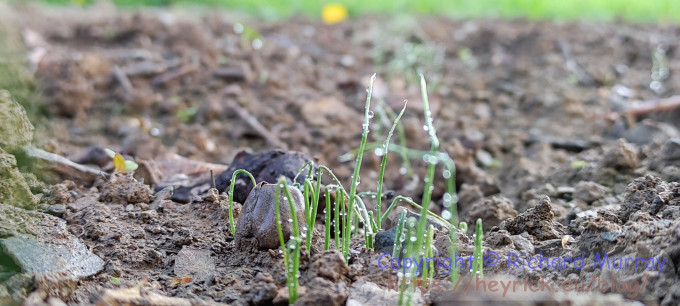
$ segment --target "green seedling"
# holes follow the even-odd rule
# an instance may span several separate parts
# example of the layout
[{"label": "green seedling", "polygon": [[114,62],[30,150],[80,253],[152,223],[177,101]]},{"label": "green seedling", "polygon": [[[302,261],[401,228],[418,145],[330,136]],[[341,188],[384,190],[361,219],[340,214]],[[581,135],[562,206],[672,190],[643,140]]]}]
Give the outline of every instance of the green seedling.
[{"label": "green seedling", "polygon": [[468,229],[468,226],[466,222],[460,222],[459,226],[459,230],[463,233],[466,233]]},{"label": "green seedling", "polygon": [[114,277],[111,277],[111,282],[117,285],[120,285],[121,283],[121,282],[118,278]]},{"label": "green seedling", "polygon": [[406,214],[407,214],[406,210],[403,210],[400,215],[396,226],[396,230],[395,235],[392,256],[394,258],[399,258],[401,252],[402,244],[405,239],[404,226],[406,219]]},{"label": "green seedling", "polygon": [[325,210],[324,208],[325,222],[325,227],[324,246],[324,250],[329,250],[330,246],[330,239],[331,215],[330,210],[331,204],[330,199],[331,195],[330,192],[330,188],[327,186],[325,190],[326,208]]},{"label": "green seedling", "polygon": [[257,185],[256,181],[250,172],[244,169],[239,169],[233,173],[230,185],[228,201],[228,206],[230,226],[231,231],[233,236],[236,232],[234,219],[233,214],[233,197],[236,179],[238,174],[246,174],[250,179],[253,184],[253,189]]},{"label": "green seedling", "polygon": [[113,160],[115,170],[122,173],[127,173],[135,171],[138,167],[138,164],[131,160],[125,160],[123,156],[119,153],[105,147],[106,154]]},{"label": "green seedling", "polygon": [[383,144],[382,148],[375,150],[381,150],[379,152],[382,156],[380,171],[378,180],[376,196],[377,197],[376,210],[377,219],[376,220],[376,225],[379,230],[382,226],[382,207],[381,205],[382,201],[382,197],[384,176],[389,149],[390,143],[391,138],[406,108],[406,102],[404,106],[394,121],[386,139]]},{"label": "green seedling", "polygon": [[[429,225],[427,232],[424,248],[425,248],[424,258],[433,258],[434,256],[433,247],[432,247],[434,235],[434,227],[431,225]],[[428,281],[434,277],[434,271],[437,266],[430,267],[430,263],[427,261],[423,261],[422,280],[423,284],[428,284]]]},{"label": "green seedling", "polygon": [[198,111],[199,110],[195,107],[188,107],[178,111],[175,115],[176,118],[183,123],[188,124],[186,123],[191,123],[195,117]]},{"label": "green seedling", "polygon": [[[277,183],[275,199],[275,207],[277,227],[280,243],[283,252],[287,275],[287,284],[289,295],[289,304],[294,304],[298,296],[299,263],[300,259],[301,240],[298,222],[293,200],[285,177],[280,177]],[[289,240],[288,246],[286,246],[282,228],[282,223],[280,213],[280,194],[283,189],[287,200],[290,206],[290,210],[292,221],[292,228],[293,234]]]},{"label": "green seedling", "polygon": [[474,250],[474,258],[472,266],[472,270],[473,274],[478,276],[479,278],[483,278],[483,264],[482,243],[484,237],[482,227],[482,222],[481,218],[476,221],[475,235]]}]

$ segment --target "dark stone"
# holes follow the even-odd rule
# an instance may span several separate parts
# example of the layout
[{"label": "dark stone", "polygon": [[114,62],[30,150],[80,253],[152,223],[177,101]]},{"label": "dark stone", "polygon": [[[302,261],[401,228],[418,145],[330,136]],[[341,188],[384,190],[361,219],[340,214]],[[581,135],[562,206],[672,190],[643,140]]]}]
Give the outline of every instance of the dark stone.
[{"label": "dark stone", "polygon": [[[285,177],[290,184],[304,164],[312,160],[309,156],[299,152],[275,150],[252,154],[242,150],[237,154],[228,169],[218,175],[215,179],[217,189],[221,192],[228,191],[231,181],[234,172],[240,169],[244,169],[251,173],[255,179],[257,183],[264,182],[272,184],[276,182],[281,175]],[[199,190],[195,193],[194,189],[204,185],[211,185],[210,181],[205,181],[192,186],[178,188],[172,196],[172,200],[181,203],[189,203],[193,194],[203,194],[207,190]],[[240,203],[244,203],[253,186],[247,175],[243,174],[239,174],[236,178],[238,184],[234,191],[234,201]],[[303,183],[306,177],[307,171],[303,171],[298,178],[297,183]],[[239,181],[244,182],[239,185]]]},{"label": "dark stone", "polygon": [[62,204],[56,204],[52,205],[49,205],[46,210],[45,212],[51,215],[58,217],[62,217],[66,210],[66,206]]},{"label": "dark stone", "polygon": [[375,235],[375,239],[374,246],[376,253],[387,253],[392,254],[396,232],[396,227],[392,227],[391,229],[384,231],[380,232]]}]

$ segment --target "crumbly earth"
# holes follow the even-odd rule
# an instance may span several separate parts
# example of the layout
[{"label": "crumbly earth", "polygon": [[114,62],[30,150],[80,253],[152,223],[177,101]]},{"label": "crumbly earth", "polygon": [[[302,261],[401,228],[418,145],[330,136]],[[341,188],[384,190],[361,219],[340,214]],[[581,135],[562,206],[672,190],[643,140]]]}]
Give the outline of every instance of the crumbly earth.
[{"label": "crumbly earth", "polygon": [[[66,219],[67,229],[107,264],[101,272],[75,283],[43,276],[35,278],[42,295],[31,296],[30,302],[58,305],[56,298],[70,304],[104,303],[278,305],[287,303],[285,268],[280,250],[260,250],[254,246],[237,248],[230,227],[226,197],[210,191],[188,204],[173,202],[169,193],[153,197],[151,182],[206,182],[208,169],[225,169],[243,148],[255,153],[278,149],[301,152],[332,169],[337,178],[349,185],[354,165],[346,156],[359,146],[368,79],[375,71],[379,75],[373,91],[371,133],[361,172],[360,191],[375,191],[380,159],[372,144],[381,144],[392,122],[385,113],[398,112],[407,98],[408,107],[393,141],[420,150],[430,149],[414,70],[424,71],[441,151],[455,159],[460,218],[472,226],[479,217],[485,224],[484,252],[498,254],[498,263],[484,267],[485,281],[550,281],[549,291],[515,290],[509,294],[456,290],[432,291],[414,296],[414,303],[444,304],[470,302],[501,304],[677,304],[680,297],[680,122],[678,107],[658,112],[629,112],[632,107],[661,99],[675,101],[680,90],[680,26],[673,25],[505,20],[452,20],[430,17],[365,17],[331,26],[299,19],[268,23],[216,11],[191,15],[171,10],[119,11],[100,3],[84,11],[18,5],[10,9],[23,35],[38,82],[45,91],[49,120],[37,121],[35,144],[43,149],[111,171],[111,163],[95,154],[107,146],[141,165],[134,177],[113,180],[101,177],[92,186],[63,181],[47,190],[30,188],[33,193],[43,192],[39,209]],[[310,254],[301,256],[299,305],[396,304],[397,269],[383,269],[392,258],[365,248],[362,240],[352,239],[349,264],[335,251],[323,251],[323,221],[317,222]],[[389,154],[384,188],[420,201],[427,162],[415,159],[406,164],[398,154]],[[535,269],[511,263],[514,255],[583,258],[584,268]],[[0,302],[27,297],[33,279],[23,273],[0,284]],[[605,254],[619,258],[651,258],[651,269],[641,264],[620,269],[592,265]],[[562,291],[562,284],[605,280],[622,280],[624,287],[580,287],[586,294]],[[440,213],[445,180],[435,179],[431,211]],[[460,236],[459,255],[468,257],[473,251],[473,229]],[[448,254],[450,237],[437,230],[434,243],[442,257]],[[219,165],[182,167],[173,154]],[[449,277],[441,269],[435,277],[442,282]],[[463,268],[461,280],[469,280],[470,272]],[[370,209],[376,200],[366,197]],[[445,175],[438,167],[435,178]]]}]

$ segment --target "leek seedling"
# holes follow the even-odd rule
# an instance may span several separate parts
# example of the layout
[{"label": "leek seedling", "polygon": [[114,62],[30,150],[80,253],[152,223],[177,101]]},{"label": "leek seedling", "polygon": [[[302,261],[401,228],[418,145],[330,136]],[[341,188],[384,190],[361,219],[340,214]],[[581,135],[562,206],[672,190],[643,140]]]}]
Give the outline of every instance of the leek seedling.
[{"label": "leek seedling", "polygon": [[236,231],[235,229],[235,225],[233,213],[233,197],[236,179],[237,175],[242,173],[247,175],[251,180],[253,184],[253,189],[257,185],[256,181],[250,172],[244,169],[239,169],[233,173],[230,185],[230,189],[229,193],[228,202],[229,218],[232,235],[235,235]]},{"label": "leek seedling", "polygon": [[[289,295],[289,304],[293,304],[297,300],[298,292],[299,265],[301,241],[298,225],[297,215],[295,209],[293,200],[285,177],[281,177],[278,181],[276,189],[275,202],[275,208],[277,227],[280,242],[284,257],[284,261],[287,273],[287,284]],[[280,214],[280,195],[283,188],[284,192],[288,203],[289,203],[292,222],[292,231],[293,233],[289,241],[288,248],[286,246],[283,234],[281,217]]]},{"label": "leek seedling", "polygon": [[482,228],[482,221],[479,217],[476,222],[475,234],[474,251],[474,258],[473,265],[472,269],[473,275],[477,275],[479,278],[483,278],[483,263],[482,244],[484,235]]}]

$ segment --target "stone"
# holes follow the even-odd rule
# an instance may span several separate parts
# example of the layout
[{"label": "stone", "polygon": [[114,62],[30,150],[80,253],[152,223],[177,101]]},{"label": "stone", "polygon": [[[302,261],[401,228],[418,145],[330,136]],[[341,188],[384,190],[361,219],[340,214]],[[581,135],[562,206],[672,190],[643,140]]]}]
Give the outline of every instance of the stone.
[{"label": "stone", "polygon": [[[276,249],[280,246],[280,242],[277,229],[275,205],[275,197],[277,185],[262,182],[253,188],[248,197],[243,205],[242,211],[236,226],[235,240],[237,248],[241,248],[243,239],[253,238],[253,244],[260,249]],[[279,210],[282,223],[282,231],[286,242],[292,234],[292,216],[288,202],[283,189],[281,189]],[[305,227],[305,216],[304,199],[301,191],[296,188],[289,186],[289,190],[291,194],[299,228]]]},{"label": "stone", "polygon": [[23,176],[17,168],[16,160],[14,155],[7,153],[0,147],[0,179],[0,203],[6,203],[15,206],[25,208],[34,208],[38,205],[38,200],[32,193]]},{"label": "stone", "polygon": [[38,212],[25,210],[4,204],[0,204],[0,238],[0,246],[4,253],[14,260],[17,266],[24,272],[43,274],[54,272],[67,272],[75,280],[93,275],[102,270],[105,264],[103,260],[89,251],[76,237],[72,236],[66,228],[66,221],[53,216]]},{"label": "stone", "polygon": [[387,230],[379,232],[375,235],[374,248],[376,253],[387,253],[392,254],[396,232],[396,227],[393,227]]},{"label": "stone", "polygon": [[0,90],[0,135],[3,135],[0,139],[0,147],[10,152],[14,151],[30,143],[33,137],[34,128],[27,116],[25,109],[11,97],[11,94],[6,90]]},{"label": "stone", "polygon": [[66,206],[62,204],[54,204],[48,206],[45,212],[51,215],[58,217],[62,217],[63,215],[66,211]]},{"label": "stone", "polygon": [[470,208],[465,211],[465,214],[461,214],[461,220],[464,220],[473,227],[477,219],[481,218],[483,222],[482,224],[484,232],[488,232],[491,228],[500,224],[504,220],[515,217],[517,216],[517,212],[514,207],[513,203],[505,197],[501,196],[492,196],[490,197],[481,199],[481,200],[474,203]]},{"label": "stone", "polygon": [[[388,289],[383,289],[374,283],[365,281],[354,282],[349,291],[349,294],[346,305],[358,306],[365,305],[399,305],[399,293],[397,290],[398,284],[395,276],[393,280],[389,281]],[[424,300],[419,292],[418,292],[412,296],[412,305],[420,305],[424,304]]]},{"label": "stone", "polygon": [[573,198],[582,200],[587,203],[592,203],[598,200],[605,198],[609,193],[609,189],[606,187],[594,182],[590,181],[580,181],[574,188]]},{"label": "stone", "polygon": [[173,271],[177,277],[191,277],[196,281],[201,281],[209,277],[215,272],[215,264],[210,251],[207,250],[185,247],[176,255]]}]

